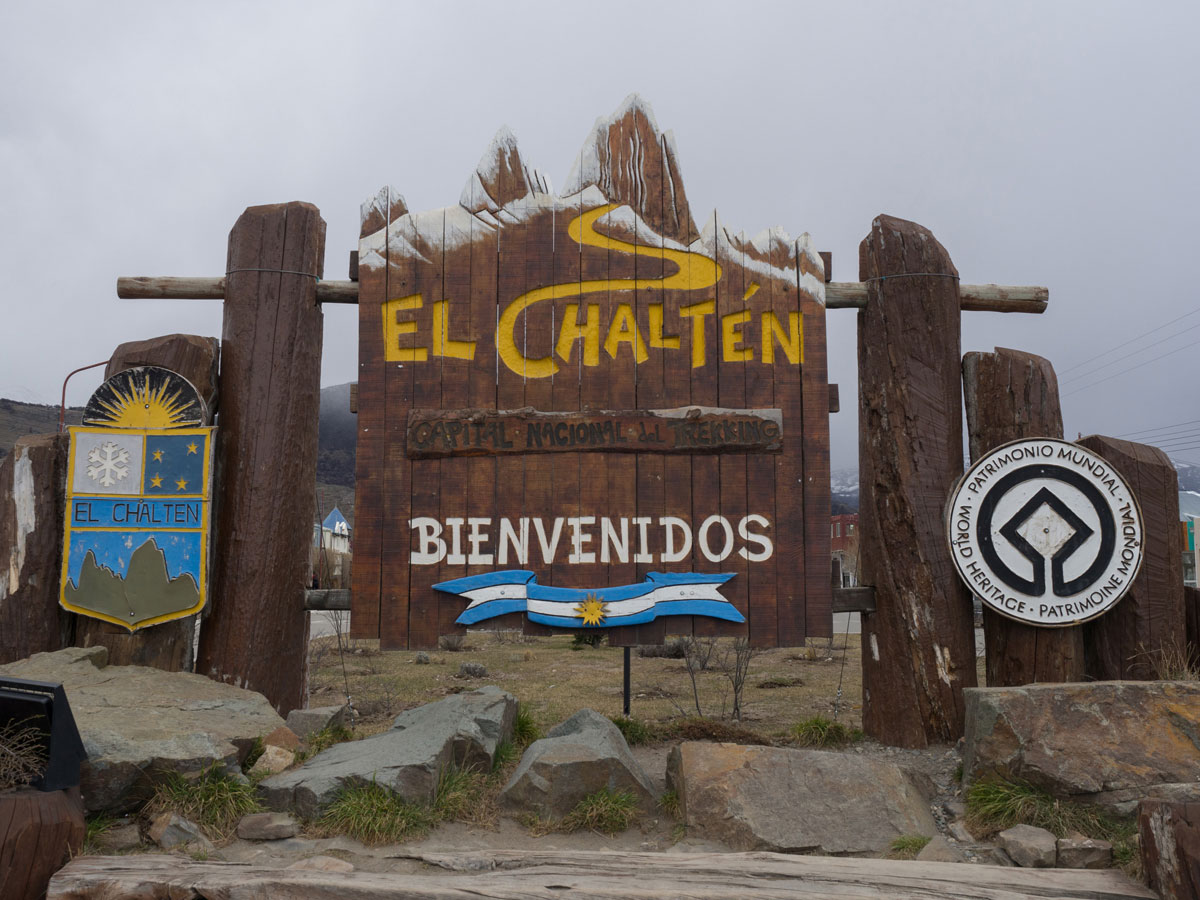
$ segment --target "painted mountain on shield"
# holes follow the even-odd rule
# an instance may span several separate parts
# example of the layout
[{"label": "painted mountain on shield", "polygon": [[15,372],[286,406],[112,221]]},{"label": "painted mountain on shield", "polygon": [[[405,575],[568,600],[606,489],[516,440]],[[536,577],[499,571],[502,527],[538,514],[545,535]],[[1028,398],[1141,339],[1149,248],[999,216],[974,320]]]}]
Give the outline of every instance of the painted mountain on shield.
[{"label": "painted mountain on shield", "polygon": [[97,563],[93,552],[89,550],[82,564],[77,586],[68,579],[63,598],[70,604],[118,619],[132,631],[141,623],[158,616],[186,611],[198,606],[200,601],[199,590],[193,577],[186,573],[174,578],[170,577],[163,552],[152,539],[146,541],[131,555],[127,572],[124,577]]}]

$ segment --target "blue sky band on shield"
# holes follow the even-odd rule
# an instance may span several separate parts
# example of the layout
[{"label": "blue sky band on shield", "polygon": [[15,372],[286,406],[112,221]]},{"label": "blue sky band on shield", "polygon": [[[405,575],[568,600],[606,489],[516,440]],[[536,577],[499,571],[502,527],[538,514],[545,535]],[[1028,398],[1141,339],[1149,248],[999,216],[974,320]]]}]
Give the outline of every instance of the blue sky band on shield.
[{"label": "blue sky band on shield", "polygon": [[527,570],[503,570],[433,584],[434,589],[461,596],[470,602],[456,620],[458,624],[469,625],[511,612],[525,612],[530,621],[561,628],[608,627],[646,624],[664,615],[696,615],[742,623],[745,617],[717,589],[736,573],[648,573],[643,583],[589,590],[538,585],[535,573]]}]

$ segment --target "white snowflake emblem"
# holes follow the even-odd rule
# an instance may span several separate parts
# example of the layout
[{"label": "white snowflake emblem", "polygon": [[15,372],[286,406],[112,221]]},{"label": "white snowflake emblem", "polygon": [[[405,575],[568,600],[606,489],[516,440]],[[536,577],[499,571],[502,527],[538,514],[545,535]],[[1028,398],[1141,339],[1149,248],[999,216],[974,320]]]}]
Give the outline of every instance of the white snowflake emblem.
[{"label": "white snowflake emblem", "polygon": [[129,451],[110,440],[102,445],[94,448],[88,453],[88,461],[93,464],[88,466],[87,471],[88,477],[93,481],[98,481],[103,487],[110,487],[126,477],[129,472],[128,462],[129,458]]}]

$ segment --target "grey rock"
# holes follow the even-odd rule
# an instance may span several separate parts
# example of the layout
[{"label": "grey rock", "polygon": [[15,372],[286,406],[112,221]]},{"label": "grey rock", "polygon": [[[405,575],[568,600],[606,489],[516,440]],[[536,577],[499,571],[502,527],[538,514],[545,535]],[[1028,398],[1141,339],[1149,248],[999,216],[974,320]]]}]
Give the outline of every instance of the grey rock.
[{"label": "grey rock", "polygon": [[685,742],[672,751],[667,768],[668,785],[678,793],[684,823],[701,836],[722,841],[737,850],[763,850],[831,855],[882,854],[897,836],[915,834],[933,836],[937,829],[925,797],[902,767],[889,760],[824,751],[695,742]]},{"label": "grey rock", "polygon": [[995,865],[1015,868],[1016,864],[1012,859],[1001,847],[990,847],[981,854],[980,861],[985,864]]},{"label": "grey rock", "polygon": [[488,673],[487,669],[483,664],[476,662],[463,662],[459,668],[459,676],[469,678],[482,678],[487,677]]},{"label": "grey rock", "polygon": [[96,837],[95,844],[104,854],[117,854],[142,848],[142,840],[139,828],[136,824],[129,823],[115,826],[105,830]]},{"label": "grey rock", "polygon": [[428,653],[424,651],[418,651],[414,658],[414,663],[420,665],[430,664],[431,661]]},{"label": "grey rock", "polygon": [[238,823],[236,832],[238,837],[244,840],[263,841],[275,841],[295,837],[298,831],[297,823],[289,814],[276,812],[254,813],[243,817]]},{"label": "grey rock", "polygon": [[303,739],[333,726],[346,726],[350,716],[350,708],[348,704],[344,705],[292,710],[287,716],[286,726],[299,737]]},{"label": "grey rock", "polygon": [[191,776],[216,763],[235,771],[257,738],[278,729],[284,722],[262,695],[193,674],[139,666],[106,666],[107,648],[91,647],[36,654],[27,659],[0,666],[0,675],[63,682],[88,757],[81,766],[81,788],[86,811],[118,814],[138,807],[148,798],[152,785],[152,773],[170,771]]},{"label": "grey rock", "polygon": [[398,715],[389,731],[358,741],[338,743],[309,760],[301,766],[262,781],[258,789],[268,807],[275,810],[293,810],[307,819],[318,815],[344,786],[377,782],[410,801],[428,802],[433,800],[440,771],[449,766],[490,770],[497,745],[510,739],[518,701],[513,696],[491,685],[480,690],[458,694]]},{"label": "grey rock", "polygon": [[1057,858],[1057,840],[1053,834],[1045,829],[1033,826],[1021,824],[1002,831],[997,836],[997,843],[1019,867],[1055,867]]},{"label": "grey rock", "polygon": [[1061,798],[1102,805],[1122,814],[1132,812],[1142,797],[1188,802],[1200,800],[1200,683],[1125,681],[966,689],[965,695],[964,786],[988,774],[1030,782]]},{"label": "grey rock", "polygon": [[534,742],[524,753],[515,771],[499,795],[499,801],[506,809],[529,812],[556,820],[563,818],[585,797],[602,789],[632,792],[642,810],[651,811],[657,801],[653,783],[633,756],[621,732],[609,719],[590,709],[583,709],[550,730],[546,737]]},{"label": "grey rock", "polygon": [[958,841],[966,843],[972,843],[975,839],[966,826],[964,822],[956,820],[949,823],[947,827],[951,837]]},{"label": "grey rock", "polygon": [[949,862],[964,862],[963,853],[950,845],[946,838],[940,835],[935,835],[917,855],[916,859],[920,861]]},{"label": "grey rock", "polygon": [[178,847],[188,847],[209,852],[213,851],[213,846],[203,834],[197,825],[173,812],[163,812],[153,819],[148,830],[148,836],[163,849],[172,849]]},{"label": "grey rock", "polygon": [[250,769],[250,775],[265,777],[284,771],[294,763],[295,754],[288,750],[274,746],[267,746],[259,758]]},{"label": "grey rock", "polygon": [[1112,843],[1103,840],[1077,837],[1068,837],[1057,840],[1057,866],[1061,868],[1088,869],[1101,869],[1110,867],[1112,863]]}]

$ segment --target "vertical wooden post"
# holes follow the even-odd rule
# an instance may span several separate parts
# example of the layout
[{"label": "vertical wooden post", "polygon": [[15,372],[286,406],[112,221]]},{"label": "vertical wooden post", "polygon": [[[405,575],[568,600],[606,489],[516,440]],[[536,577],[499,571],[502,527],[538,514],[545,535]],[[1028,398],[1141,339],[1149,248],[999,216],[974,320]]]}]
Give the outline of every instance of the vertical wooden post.
[{"label": "vertical wooden post", "polygon": [[1144,542],[1142,566],[1129,592],[1110,612],[1084,625],[1087,677],[1099,680],[1154,680],[1156,656],[1175,658],[1184,652],[1186,619],[1181,561],[1182,550],[1178,498],[1178,475],[1166,453],[1155,447],[1093,434],[1076,442],[1108,461],[1132,489],[1142,512]]},{"label": "vertical wooden post", "polygon": [[322,312],[316,301],[316,282],[323,272],[325,222],[312,204],[293,203],[247,208],[230,233],[222,341],[221,394],[216,469],[218,489],[209,617],[202,623],[197,672],[263,693],[282,715],[304,702],[307,623],[303,602],[309,563],[315,495],[322,325]]},{"label": "vertical wooden post", "polygon": [[960,303],[956,270],[947,252],[927,229],[912,222],[880,215],[860,247],[860,279],[868,283],[868,305],[859,313],[860,567],[862,584],[874,586],[877,612],[863,615],[863,730],[884,743],[912,747],[956,740],[963,733],[963,688],[976,685],[972,604],[954,568],[944,533],[943,512],[950,491],[963,470],[960,364]]},{"label": "vertical wooden post", "polygon": [[[109,665],[145,665],[169,671],[190,671],[192,667],[196,617],[192,615],[131,633],[121,627],[85,616],[76,616],[74,645],[82,647],[102,645],[108,648]],[[123,343],[116,348],[105,370],[106,379],[126,369],[138,366],[159,366],[180,374],[196,387],[200,396],[212,411],[216,400],[219,344],[216,338],[175,334],[150,339]]]},{"label": "vertical wooden post", "polygon": [[[1040,356],[998,347],[994,353],[968,352],[963,359],[962,370],[971,462],[1006,442],[1032,437],[1063,438],[1062,417],[1056,375],[1050,362]],[[1083,626],[1060,628],[1037,627],[1008,619],[984,605],[983,612],[988,686],[1013,686],[1034,683],[1082,681],[1084,676]]]},{"label": "vertical wooden post", "polygon": [[1147,884],[1165,900],[1191,900],[1200,894],[1200,803],[1142,799],[1138,806],[1138,823],[1140,856]]},{"label": "vertical wooden post", "polygon": [[39,652],[54,651],[70,645],[71,616],[59,608],[67,435],[28,435],[17,440],[10,454],[0,460],[0,665]]}]

